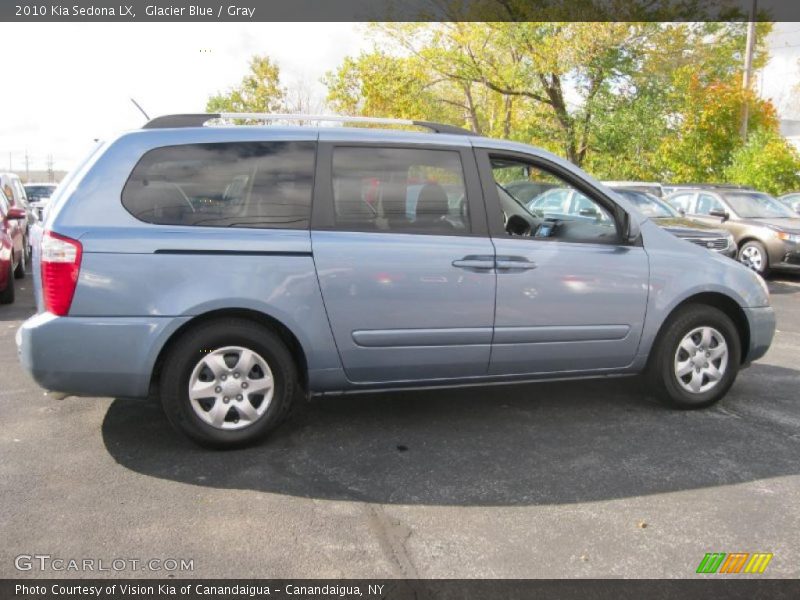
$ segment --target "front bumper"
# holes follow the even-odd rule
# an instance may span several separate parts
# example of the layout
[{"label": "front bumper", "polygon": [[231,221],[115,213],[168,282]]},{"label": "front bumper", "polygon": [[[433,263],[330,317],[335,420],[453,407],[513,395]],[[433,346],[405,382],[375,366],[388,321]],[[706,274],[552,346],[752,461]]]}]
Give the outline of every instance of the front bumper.
[{"label": "front bumper", "polygon": [[15,335],[20,363],[39,385],[46,389],[71,395],[144,397],[148,394],[151,375],[158,353],[168,338],[179,326],[187,321],[190,317],[58,317],[49,313],[40,313],[24,322]]},{"label": "front bumper", "polygon": [[764,356],[770,347],[776,328],[776,323],[774,309],[771,307],[761,307],[759,308],[745,308],[743,309],[748,322],[750,334],[748,347],[742,349],[743,353],[743,364],[747,365],[756,360]]},{"label": "front bumper", "polygon": [[796,244],[786,244],[788,250],[780,256],[780,262],[774,265],[774,268],[790,270],[796,270],[800,269],[800,245]]}]

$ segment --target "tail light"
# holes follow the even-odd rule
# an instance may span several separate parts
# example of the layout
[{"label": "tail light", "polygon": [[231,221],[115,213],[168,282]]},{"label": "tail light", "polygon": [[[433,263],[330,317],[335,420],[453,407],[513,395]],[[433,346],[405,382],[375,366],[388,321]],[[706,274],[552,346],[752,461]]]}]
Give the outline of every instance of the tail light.
[{"label": "tail light", "polygon": [[76,287],[81,264],[82,252],[82,245],[77,241],[50,231],[46,231],[41,242],[41,268],[43,297],[46,310],[58,316],[66,316],[69,311]]}]

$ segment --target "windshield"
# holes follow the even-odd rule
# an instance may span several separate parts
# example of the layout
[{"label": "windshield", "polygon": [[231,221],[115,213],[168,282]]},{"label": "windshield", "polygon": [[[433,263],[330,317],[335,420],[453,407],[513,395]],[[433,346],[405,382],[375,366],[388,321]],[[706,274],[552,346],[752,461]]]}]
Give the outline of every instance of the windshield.
[{"label": "windshield", "polygon": [[739,217],[744,218],[783,218],[796,216],[791,210],[767,194],[756,192],[738,192],[734,193],[726,193],[725,198]]},{"label": "windshield", "polygon": [[670,218],[679,217],[679,213],[667,204],[654,196],[648,193],[626,189],[615,189],[615,191],[630,201],[645,215],[652,218]]},{"label": "windshield", "polygon": [[29,200],[36,201],[42,198],[49,198],[53,193],[56,186],[42,185],[26,185],[25,189]]}]

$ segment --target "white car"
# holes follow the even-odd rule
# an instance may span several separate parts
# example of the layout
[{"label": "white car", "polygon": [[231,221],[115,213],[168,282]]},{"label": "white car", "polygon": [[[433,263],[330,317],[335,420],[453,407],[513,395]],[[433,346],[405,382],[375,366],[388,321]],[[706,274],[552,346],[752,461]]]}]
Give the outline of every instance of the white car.
[{"label": "white car", "polygon": [[53,183],[29,183],[24,186],[30,206],[34,209],[40,221],[44,220],[44,210],[56,190],[57,184]]}]

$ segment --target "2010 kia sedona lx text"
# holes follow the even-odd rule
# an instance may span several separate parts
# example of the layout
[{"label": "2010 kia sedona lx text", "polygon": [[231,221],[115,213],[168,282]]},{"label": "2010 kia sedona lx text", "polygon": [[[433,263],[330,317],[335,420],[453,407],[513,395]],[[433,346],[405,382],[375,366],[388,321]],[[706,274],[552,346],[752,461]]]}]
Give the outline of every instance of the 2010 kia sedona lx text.
[{"label": "2010 kia sedona lx text", "polygon": [[[251,443],[276,428],[299,398],[353,391],[647,374],[655,392],[675,408],[701,408],[716,402],[730,389],[740,368],[765,355],[776,326],[764,280],[745,266],[676,237],[650,221],[625,199],[566,161],[527,145],[479,137],[452,127],[417,122],[434,133],[339,127],[205,126],[220,115],[174,115],[159,118],[100,147],[59,187],[48,213],[35,271],[39,312],[16,333],[21,362],[43,388],[73,395],[144,397],[157,392],[171,424],[200,444],[221,447]],[[520,202],[512,192],[523,181],[546,193],[579,191],[585,205],[568,214],[553,212],[546,202]]]}]

